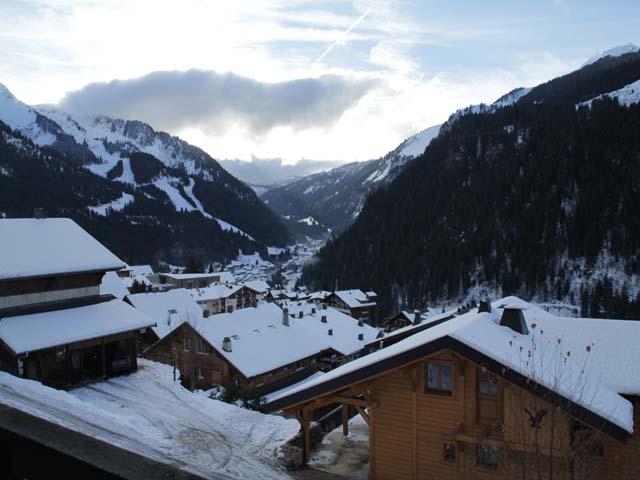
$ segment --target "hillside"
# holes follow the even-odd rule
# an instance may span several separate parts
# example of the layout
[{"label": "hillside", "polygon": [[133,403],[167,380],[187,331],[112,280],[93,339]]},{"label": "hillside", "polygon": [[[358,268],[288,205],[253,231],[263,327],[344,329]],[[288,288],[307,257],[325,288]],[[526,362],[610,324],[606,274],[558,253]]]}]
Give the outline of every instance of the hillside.
[{"label": "hillside", "polygon": [[429,128],[407,139],[395,149],[379,159],[347,164],[328,171],[310,175],[289,183],[268,190],[262,194],[263,200],[276,212],[286,218],[292,231],[300,230],[300,224],[312,222],[317,231],[341,231],[352,223],[358,215],[369,192],[392,181],[402,169],[407,162],[422,154],[427,145],[437,136],[440,125]]},{"label": "hillside", "polygon": [[139,261],[183,262],[193,255],[213,260],[233,257],[239,248],[265,250],[267,245],[282,246],[290,241],[290,234],[282,222],[257,196],[253,190],[227,172],[204,151],[141,122],[112,119],[103,116],[79,121],[50,107],[30,107],[19,101],[5,87],[0,87],[0,123],[2,130],[0,165],[6,174],[0,175],[0,211],[9,216],[30,216],[35,208],[43,208],[48,216],[66,215],[74,218],[124,258]]},{"label": "hillside", "polygon": [[[616,56],[608,55],[568,75],[553,80],[522,94],[514,104],[473,107],[452,115],[422,156],[410,163],[387,188],[376,190],[369,196],[355,224],[321,250],[316,261],[304,270],[303,281],[314,287],[333,285],[337,279],[342,288],[372,288],[382,296],[386,310],[484,296],[515,294],[534,299],[568,301],[581,306],[584,313],[596,316],[640,316],[640,217],[636,207],[640,201],[640,104],[629,101],[618,103],[618,92],[640,78],[640,54],[632,52]],[[579,103],[601,96],[586,106]]]}]

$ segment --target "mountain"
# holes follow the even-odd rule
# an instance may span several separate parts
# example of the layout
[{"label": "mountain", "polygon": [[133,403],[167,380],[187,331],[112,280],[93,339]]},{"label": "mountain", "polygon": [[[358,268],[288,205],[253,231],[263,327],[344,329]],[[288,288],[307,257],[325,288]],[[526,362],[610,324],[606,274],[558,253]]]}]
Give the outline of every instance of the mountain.
[{"label": "mountain", "polygon": [[328,171],[310,175],[289,183],[271,188],[262,194],[262,199],[276,212],[287,219],[289,227],[292,231],[309,235],[308,229],[302,226],[313,222],[313,227],[322,232],[341,231],[353,222],[358,215],[369,192],[392,181],[407,162],[421,154],[429,143],[438,135],[440,125],[429,128],[407,139],[395,149],[379,159],[347,164]]},{"label": "mountain", "polygon": [[252,157],[251,161],[237,160],[219,160],[220,165],[233,175],[247,184],[253,186],[256,191],[264,191],[270,187],[283,184],[288,183],[298,178],[334,168],[339,165],[339,162],[331,161],[318,161],[302,159],[293,164],[285,164],[282,159],[267,159]]},{"label": "mountain", "polygon": [[[3,155],[0,159],[0,166],[13,174],[0,177],[6,184],[0,190],[0,210],[10,216],[31,215],[33,208],[44,207],[48,215],[69,215],[75,218],[93,233],[104,228],[105,221],[112,224],[112,230],[106,228],[97,236],[125,258],[134,258],[138,261],[158,260],[184,262],[191,254],[212,260],[232,257],[239,248],[264,250],[267,245],[283,246],[292,238],[285,225],[258,197],[253,190],[227,172],[204,151],[164,132],[158,132],[145,123],[98,116],[94,118],[76,119],[52,107],[31,107],[19,101],[4,86],[0,86],[0,123],[3,127]],[[50,194],[49,201],[34,194],[42,189]],[[48,184],[50,178],[58,178],[58,184]],[[138,243],[139,238],[146,238],[147,244]],[[164,237],[151,239],[156,234]]]},{"label": "mountain", "polygon": [[579,304],[584,315],[640,318],[640,187],[640,105],[634,101],[619,102],[619,92],[633,90],[632,85],[640,79],[640,53],[630,52],[615,56],[608,55],[576,71],[512,96],[516,100],[499,105],[473,107],[453,114],[421,156],[408,164],[387,187],[370,193],[356,222],[337,238],[330,240],[304,271],[302,281],[313,288],[326,288],[338,282],[341,288],[365,288],[377,291],[387,312],[400,307],[420,308],[426,304],[512,294],[544,301],[552,300]]}]

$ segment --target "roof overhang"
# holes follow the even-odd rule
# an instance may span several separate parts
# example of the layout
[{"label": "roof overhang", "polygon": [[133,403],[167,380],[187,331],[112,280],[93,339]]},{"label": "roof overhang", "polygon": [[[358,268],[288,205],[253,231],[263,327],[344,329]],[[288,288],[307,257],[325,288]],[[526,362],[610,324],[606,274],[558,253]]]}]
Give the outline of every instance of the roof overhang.
[{"label": "roof overhang", "polygon": [[458,340],[449,336],[444,336],[430,342],[367,365],[321,383],[285,396],[264,405],[266,411],[271,412],[293,408],[313,400],[318,397],[338,392],[355,384],[378,377],[389,371],[420,360],[439,351],[450,350],[485,368],[495,375],[552,404],[557,406],[571,416],[591,427],[606,434],[619,441],[625,443],[631,435],[628,431],[607,419],[565,397]]}]

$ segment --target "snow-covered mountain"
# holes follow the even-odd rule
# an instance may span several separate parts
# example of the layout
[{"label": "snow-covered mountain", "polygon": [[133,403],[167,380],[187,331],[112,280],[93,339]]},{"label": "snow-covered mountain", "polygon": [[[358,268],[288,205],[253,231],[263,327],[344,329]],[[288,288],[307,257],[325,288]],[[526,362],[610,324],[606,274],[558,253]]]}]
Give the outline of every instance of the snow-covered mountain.
[{"label": "snow-covered mountain", "polygon": [[631,43],[626,44],[618,46],[607,50],[595,55],[588,60],[583,65],[583,67],[595,63],[600,60],[607,57],[618,57],[630,53],[636,53],[640,51],[640,47],[637,46]]},{"label": "snow-covered mountain", "polygon": [[140,210],[152,209],[159,222],[168,221],[164,216],[172,210],[171,215],[199,214],[205,222],[215,222],[220,230],[231,235],[229,242],[233,243],[235,234],[262,245],[282,245],[290,239],[289,234],[283,223],[258,197],[253,190],[227,172],[204,151],[164,132],[155,131],[150,125],[137,121],[114,119],[105,116],[77,119],[51,106],[29,106],[14,97],[7,88],[0,84],[0,122],[31,141],[34,147],[61,155],[65,162],[81,168],[112,185],[113,192],[100,204],[84,201],[84,208],[94,216],[127,211],[140,214]]},{"label": "snow-covered mountain", "polygon": [[[422,154],[429,143],[439,134],[440,124],[426,129],[405,140],[395,149],[379,159],[347,164],[328,171],[307,176],[292,182],[269,189],[262,196],[263,200],[275,211],[284,217],[293,232],[308,235],[342,230],[354,221],[357,217],[369,192],[392,181],[398,174],[407,162]],[[311,225],[303,220],[313,218],[317,223]],[[304,226],[313,227],[313,232]]]}]

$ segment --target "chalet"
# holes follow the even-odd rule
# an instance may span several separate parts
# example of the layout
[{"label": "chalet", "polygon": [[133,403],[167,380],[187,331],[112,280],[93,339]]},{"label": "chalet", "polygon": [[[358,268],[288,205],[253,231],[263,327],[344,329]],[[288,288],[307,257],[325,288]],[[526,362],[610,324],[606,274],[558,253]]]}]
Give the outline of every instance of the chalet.
[{"label": "chalet", "polygon": [[384,322],[383,327],[385,332],[389,332],[405,327],[420,323],[422,319],[423,315],[418,309],[412,313],[408,311],[403,310],[390,317]]},{"label": "chalet", "polygon": [[256,298],[258,302],[264,300],[271,288],[268,283],[262,280],[251,280],[242,283],[242,285],[255,292]]},{"label": "chalet", "polygon": [[267,293],[266,300],[270,302],[282,301],[297,300],[298,296],[296,292],[288,290],[280,289],[272,289]]},{"label": "chalet", "polygon": [[313,292],[309,294],[309,301],[314,302],[312,303],[320,304],[324,303],[331,294],[332,292],[322,290],[320,291]]},{"label": "chalet", "polygon": [[558,317],[514,297],[509,297],[455,317],[385,348],[355,360],[272,399],[266,406],[267,411],[280,411],[298,418],[304,431],[305,455],[309,454],[309,420],[316,409],[328,404],[341,403],[344,409],[355,408],[369,425],[370,449],[370,479],[409,479],[588,478],[640,479],[640,439],[637,430],[640,425],[640,322]]},{"label": "chalet", "polygon": [[213,273],[160,273],[147,276],[159,290],[165,289],[182,288],[204,288],[212,285],[216,285],[230,283],[234,281],[233,275],[228,272],[217,272]]},{"label": "chalet", "polygon": [[362,320],[372,325],[376,324],[377,299],[377,294],[370,292],[365,293],[360,290],[344,290],[332,292],[325,300],[330,306],[357,319]]},{"label": "chalet", "polygon": [[333,309],[319,311],[308,303],[291,312],[273,303],[263,303],[258,306],[212,316],[193,322],[185,322],[149,349],[144,356],[151,359],[176,366],[181,371],[183,384],[192,388],[206,389],[234,380],[242,384],[267,387],[276,384],[278,389],[295,382],[344,356],[353,354],[376,337],[378,331]]},{"label": "chalet", "polygon": [[101,282],[106,272],[114,272],[124,267],[124,263],[70,219],[0,219],[0,368],[20,377],[37,380],[55,387],[67,387],[115,374],[135,370],[137,365],[136,338],[154,323],[150,318],[113,296],[100,294]]},{"label": "chalet", "polygon": [[175,289],[164,292],[154,292],[131,294],[126,297],[125,301],[154,320],[155,325],[148,329],[145,334],[140,336],[141,343],[144,349],[149,347],[169,334],[183,323],[188,322],[194,323],[203,317],[203,311],[187,289]]},{"label": "chalet", "polygon": [[[405,326],[396,329],[388,332],[385,324],[384,335],[377,339],[365,348],[369,352],[390,346],[411,336],[440,324],[453,318],[456,316],[456,310],[434,315],[422,314],[414,311],[413,320]],[[399,314],[394,317],[397,318]]]},{"label": "chalet", "polygon": [[236,310],[244,308],[253,307],[257,306],[257,291],[241,285],[226,284],[228,285],[213,285],[208,287],[189,290],[191,294],[203,311],[205,316],[214,315],[221,313],[230,313]]}]

